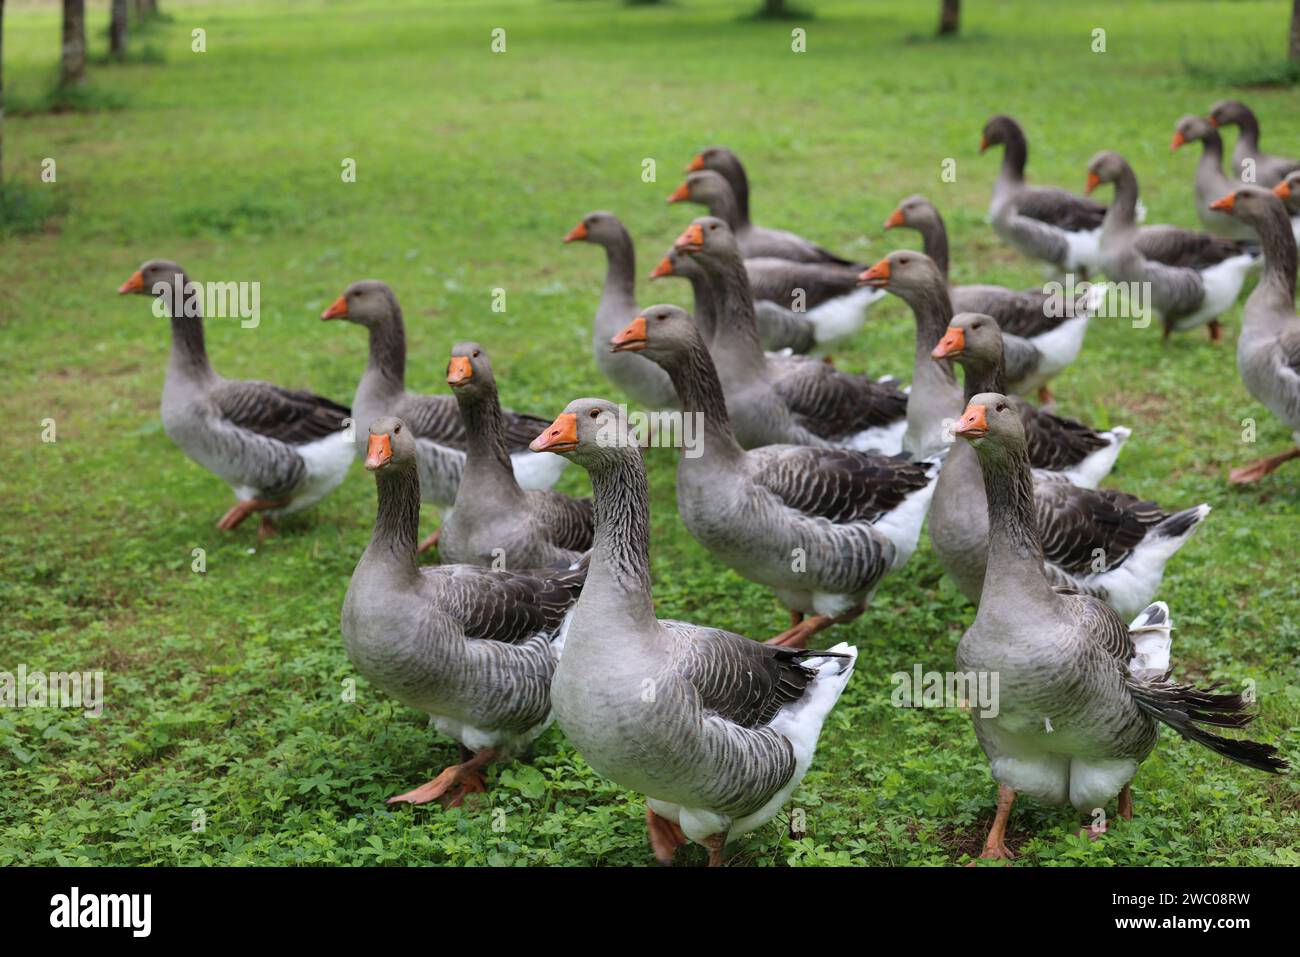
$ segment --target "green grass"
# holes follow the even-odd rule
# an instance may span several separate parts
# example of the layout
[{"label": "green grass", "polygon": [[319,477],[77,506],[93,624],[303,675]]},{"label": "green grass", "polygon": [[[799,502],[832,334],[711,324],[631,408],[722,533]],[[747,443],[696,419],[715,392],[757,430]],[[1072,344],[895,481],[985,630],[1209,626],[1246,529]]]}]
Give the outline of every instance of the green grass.
[{"label": "green grass", "polygon": [[[1281,43],[1289,3],[969,3],[956,43],[912,42],[934,30],[933,4],[809,0],[808,53],[790,53],[790,25],[742,19],[758,0],[629,7],[617,2],[171,3],[149,37],[167,62],[92,68],[90,82],[129,100],[121,111],[8,118],[7,175],[58,196],[66,212],[36,234],[0,243],[0,409],[8,426],[0,440],[0,669],[105,670],[107,706],[98,721],[51,709],[0,711],[0,863],[256,863],[647,864],[642,802],[596,776],[554,728],[538,742],[534,761],[494,770],[490,800],[458,810],[386,808],[382,799],[428,778],[456,755],[422,718],[359,681],[355,704],[341,699],[350,670],[338,631],[338,609],[373,518],[374,485],[359,467],[338,492],[254,551],[253,528],[216,532],[230,492],[170,445],[157,419],[168,334],[143,301],[114,291],[145,257],[175,257],[198,279],[262,281],[262,325],[210,322],[208,346],[218,370],[350,398],[366,357],[362,330],[315,318],[352,279],[378,276],[394,285],[408,315],[411,387],[438,392],[450,344],[472,336],[491,349],[506,404],[547,416],[578,395],[611,394],[589,355],[590,321],[604,273],[599,251],[559,242],[586,210],[615,209],[634,232],[644,276],[693,212],[663,203],[695,149],[726,142],[749,163],[758,221],[795,229],[866,261],[917,238],[879,229],[898,198],[923,190],[942,208],[951,230],[957,280],[1032,285],[1040,272],[998,242],[983,220],[997,160],[976,154],[983,119],[1002,110],[1026,124],[1034,179],[1080,189],[1093,152],[1118,147],[1136,166],[1152,221],[1194,225],[1191,156],[1167,151],[1173,122],[1228,93],[1188,77],[1177,51],[1200,42]],[[1300,756],[1299,466],[1241,492],[1225,485],[1228,468],[1288,445],[1287,433],[1240,385],[1233,356],[1239,306],[1220,350],[1190,333],[1162,347],[1158,330],[1096,323],[1080,361],[1055,383],[1064,413],[1135,428],[1111,482],[1174,508],[1209,501],[1215,513],[1171,565],[1161,596],[1173,609],[1177,674],[1196,681],[1257,682],[1262,715],[1253,732]],[[972,613],[942,577],[925,540],[908,567],[882,587],[868,613],[834,635],[861,647],[860,668],[825,729],[816,762],[790,805],[807,815],[807,836],[792,842],[780,819],[736,844],[736,861],[757,864],[953,865],[978,848],[993,812],[994,788],[964,713],[891,708],[891,672],[946,668]],[[1300,785],[1244,770],[1167,733],[1135,781],[1137,819],[1092,845],[1076,837],[1074,812],[1021,802],[1009,834],[1023,862],[1043,864],[1300,864]],[[650,453],[658,612],[766,637],[786,620],[774,598],[714,563],[681,528],[673,504],[674,455]],[[37,97],[58,54],[55,4],[9,4],[6,85],[17,99]],[[908,375],[913,323],[892,297],[836,363],[847,368]],[[1300,119],[1287,92],[1250,92],[1270,150],[1300,154]],[[684,284],[642,284],[641,302],[688,300]],[[489,53],[491,28],[507,28],[508,53]],[[57,184],[39,184],[40,161],[57,158]],[[190,53],[190,29],[206,28],[208,53]],[[1108,30],[1108,54],[1088,50],[1096,26]],[[508,312],[491,312],[491,288],[508,289]],[[357,159],[358,183],[340,182],[343,158]],[[1239,441],[1246,417],[1259,421],[1257,444]],[[957,182],[939,181],[943,158],[957,159]],[[574,467],[562,487],[582,493],[587,479]],[[192,549],[206,549],[207,573],[191,572]],[[645,157],[657,159],[658,182],[640,180]],[[44,418],[56,420],[57,443],[40,441]]]}]

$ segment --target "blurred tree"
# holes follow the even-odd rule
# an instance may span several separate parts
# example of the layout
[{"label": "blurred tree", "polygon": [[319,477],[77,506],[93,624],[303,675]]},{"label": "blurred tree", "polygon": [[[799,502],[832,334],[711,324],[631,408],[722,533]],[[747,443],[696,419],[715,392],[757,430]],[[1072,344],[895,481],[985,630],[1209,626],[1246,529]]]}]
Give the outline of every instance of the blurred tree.
[{"label": "blurred tree", "polygon": [[4,0],[0,0],[0,192],[3,192],[4,172],[3,158],[4,146],[3,136],[4,114],[3,67],[3,33],[4,11]]},{"label": "blurred tree", "polygon": [[63,0],[62,41],[62,51],[60,77],[60,87],[67,87],[83,83],[85,76],[86,45],[85,40],[85,0]]},{"label": "blurred tree", "polygon": [[[960,11],[960,0],[941,0],[941,13],[938,34],[941,36],[957,34],[959,29]],[[1300,0],[1296,1],[1300,5]]]},{"label": "blurred tree", "polygon": [[1290,28],[1289,53],[1289,58],[1296,63],[1300,63],[1300,0],[1293,0],[1293,5]]},{"label": "blurred tree", "polygon": [[128,0],[112,0],[111,4],[109,33],[110,49],[110,56],[119,59],[123,59],[127,51],[128,22]]}]

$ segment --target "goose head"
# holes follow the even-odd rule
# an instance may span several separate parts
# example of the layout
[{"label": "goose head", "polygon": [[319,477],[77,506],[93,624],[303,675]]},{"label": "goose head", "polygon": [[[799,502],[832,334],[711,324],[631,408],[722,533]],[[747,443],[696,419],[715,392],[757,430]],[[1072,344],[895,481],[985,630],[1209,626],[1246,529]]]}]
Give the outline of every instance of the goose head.
[{"label": "goose head", "polygon": [[[119,294],[131,294],[162,295],[166,291],[183,287],[186,281],[183,268],[176,262],[164,259],[152,259],[143,263],[119,288]],[[167,290],[160,288],[161,283]]]},{"label": "goose head", "polygon": [[1212,202],[1209,208],[1216,211],[1235,216],[1251,225],[1256,225],[1271,218],[1280,218],[1285,221],[1288,216],[1283,200],[1273,191],[1256,186],[1241,186],[1236,190]]},{"label": "goose head", "polygon": [[974,365],[993,366],[1002,359],[1002,341],[1000,328],[992,316],[976,313],[960,313],[952,319],[943,337],[931,352],[931,359],[955,359],[967,368]]},{"label": "goose head", "polygon": [[1218,137],[1214,126],[1206,117],[1189,114],[1180,118],[1176,125],[1173,139],[1171,143],[1171,151],[1175,151],[1187,143],[1203,140],[1212,137]]},{"label": "goose head", "polygon": [[722,174],[730,179],[730,175],[741,168],[740,160],[734,152],[724,146],[710,146],[698,153],[685,167],[685,172],[693,172],[705,170],[711,170]]},{"label": "goose head", "polygon": [[1005,146],[1013,142],[1024,139],[1023,132],[1016,120],[1006,115],[995,115],[989,119],[983,127],[980,148],[980,153],[984,153],[991,146]]},{"label": "goose head", "polygon": [[618,217],[610,211],[596,210],[585,215],[564,237],[564,242],[568,243],[584,241],[606,246],[619,241],[627,232]]},{"label": "goose head", "polygon": [[741,258],[733,232],[724,220],[712,216],[698,217],[684,230],[674,243],[674,250],[688,257],[700,257],[707,260],[716,260],[730,257]]},{"label": "goose head", "polygon": [[935,262],[922,253],[910,250],[899,250],[890,254],[859,275],[858,285],[885,289],[910,302],[919,295],[939,293],[947,295],[946,281]]},{"label": "goose head", "polygon": [[1128,168],[1128,163],[1121,155],[1113,151],[1103,151],[1096,154],[1089,163],[1087,170],[1087,180],[1085,186],[1085,193],[1091,193],[1099,186],[1105,183],[1113,183],[1118,182]]},{"label": "goose head", "polygon": [[698,171],[689,173],[685,179],[667,199],[668,204],[680,202],[691,202],[707,206],[712,209],[719,201],[734,202],[733,190],[727,180],[718,172],[706,168]]},{"label": "goose head", "polygon": [[1014,452],[1025,445],[1024,429],[1018,413],[1007,400],[1006,396],[996,393],[981,393],[970,400],[954,429],[954,435],[968,441],[984,456]]},{"label": "goose head", "polygon": [[398,472],[416,468],[417,454],[415,440],[402,420],[394,416],[382,416],[370,424],[366,457],[364,463],[366,469],[373,472]]},{"label": "goose head", "polygon": [[669,250],[648,276],[652,280],[670,276],[691,279],[704,275],[703,271],[697,262],[692,258],[674,248]]},{"label": "goose head", "polygon": [[685,354],[693,347],[704,346],[694,321],[686,309],[670,304],[659,304],[644,309],[619,333],[611,341],[611,350],[615,352],[636,351],[657,362]]},{"label": "goose head", "polygon": [[1240,101],[1226,99],[1216,102],[1211,108],[1207,118],[1212,127],[1219,128],[1226,126],[1238,125],[1244,121],[1248,121],[1254,119],[1252,111]]},{"label": "goose head", "polygon": [[572,401],[540,435],[531,442],[529,447],[532,451],[557,453],[589,470],[626,456],[629,449],[639,451],[638,443],[629,430],[625,411],[613,403],[599,398],[582,398]]},{"label": "goose head", "polygon": [[495,381],[489,357],[481,345],[475,342],[468,341],[455,344],[451,350],[446,375],[446,381],[458,398],[462,397],[471,398],[481,396],[495,388]]},{"label": "goose head", "polygon": [[934,224],[937,220],[937,210],[930,201],[920,194],[915,194],[904,199],[884,222],[884,230],[902,227],[918,229]]},{"label": "goose head", "polygon": [[378,280],[363,280],[351,283],[345,290],[321,315],[322,320],[342,319],[368,327],[376,326],[401,314],[395,295],[387,284]]},{"label": "goose head", "polygon": [[1290,173],[1279,183],[1274,187],[1273,191],[1283,202],[1291,213],[1300,213],[1300,170],[1295,170]]}]

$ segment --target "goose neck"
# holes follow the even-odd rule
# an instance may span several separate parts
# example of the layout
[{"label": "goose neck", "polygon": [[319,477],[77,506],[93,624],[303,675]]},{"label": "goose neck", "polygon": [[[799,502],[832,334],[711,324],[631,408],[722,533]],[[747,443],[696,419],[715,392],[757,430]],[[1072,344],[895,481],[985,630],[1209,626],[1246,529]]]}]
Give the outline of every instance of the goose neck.
[{"label": "goose neck", "polygon": [[489,489],[510,498],[522,498],[524,494],[515,477],[506,439],[506,428],[495,383],[480,383],[476,391],[455,390],[455,395],[466,431],[466,456],[461,485],[477,497]]},{"label": "goose neck", "polygon": [[[699,416],[703,421],[705,452],[711,465],[736,463],[743,459],[745,452],[736,439],[728,414],[724,392],[714,364],[704,343],[698,339],[685,350],[674,352],[663,364],[681,401],[683,416]],[[688,450],[683,446],[682,454],[684,461]]]},{"label": "goose neck", "polygon": [[617,298],[632,302],[635,297],[635,256],[633,242],[626,228],[620,225],[615,236],[603,243],[607,261],[607,269],[602,298]]},{"label": "goose neck", "polygon": [[410,577],[418,577],[417,546],[419,526],[420,496],[419,477],[413,462],[403,467],[387,467],[376,472],[377,497],[378,501],[376,519],[370,543],[362,559],[363,563],[384,565]]},{"label": "goose neck", "polygon": [[639,448],[634,446],[607,450],[605,459],[590,470],[593,498],[595,531],[589,569],[581,601],[599,603],[601,611],[637,624],[655,623],[649,563],[649,497],[644,467]]},{"label": "goose neck", "polygon": [[[1290,220],[1285,209],[1275,202],[1263,217],[1253,224],[1260,237],[1264,255],[1263,275],[1250,300],[1267,302],[1272,313],[1283,316],[1288,324],[1295,315],[1295,289],[1297,273],[1297,248]],[[1243,321],[1248,323],[1254,310],[1247,308],[1243,315]]]},{"label": "goose neck", "polygon": [[949,276],[949,246],[945,223],[936,209],[932,218],[926,217],[918,228],[922,237],[924,254],[933,260],[946,281]]},{"label": "goose neck", "polygon": [[765,358],[757,331],[751,287],[743,263],[738,254],[733,254],[718,260],[700,258],[700,262],[711,274],[718,308],[715,318],[714,342],[722,347],[722,354],[729,363],[737,367],[736,371],[748,371],[757,372],[765,367]]},{"label": "goose neck", "polygon": [[367,375],[380,378],[394,389],[401,390],[405,388],[406,343],[403,319],[399,308],[396,312],[368,324],[369,352]]}]

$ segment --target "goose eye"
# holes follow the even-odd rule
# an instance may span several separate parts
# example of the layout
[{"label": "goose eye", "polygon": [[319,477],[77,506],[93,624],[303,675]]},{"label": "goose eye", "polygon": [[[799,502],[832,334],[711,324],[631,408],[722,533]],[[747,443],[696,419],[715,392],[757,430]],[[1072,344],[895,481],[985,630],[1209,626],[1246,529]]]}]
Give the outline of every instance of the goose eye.
[{"label": "goose eye", "polygon": [[599,410],[593,409],[589,412],[590,418],[594,419],[598,418],[599,414]]},{"label": "goose eye", "polygon": [[996,408],[996,412],[1003,412],[1006,408],[1005,404],[999,404]]},{"label": "goose eye", "polygon": [[397,425],[394,429],[394,434],[398,434],[401,430],[401,426]]},{"label": "goose eye", "polygon": [[472,355],[472,357],[479,357],[480,353],[480,350],[475,350]]}]

